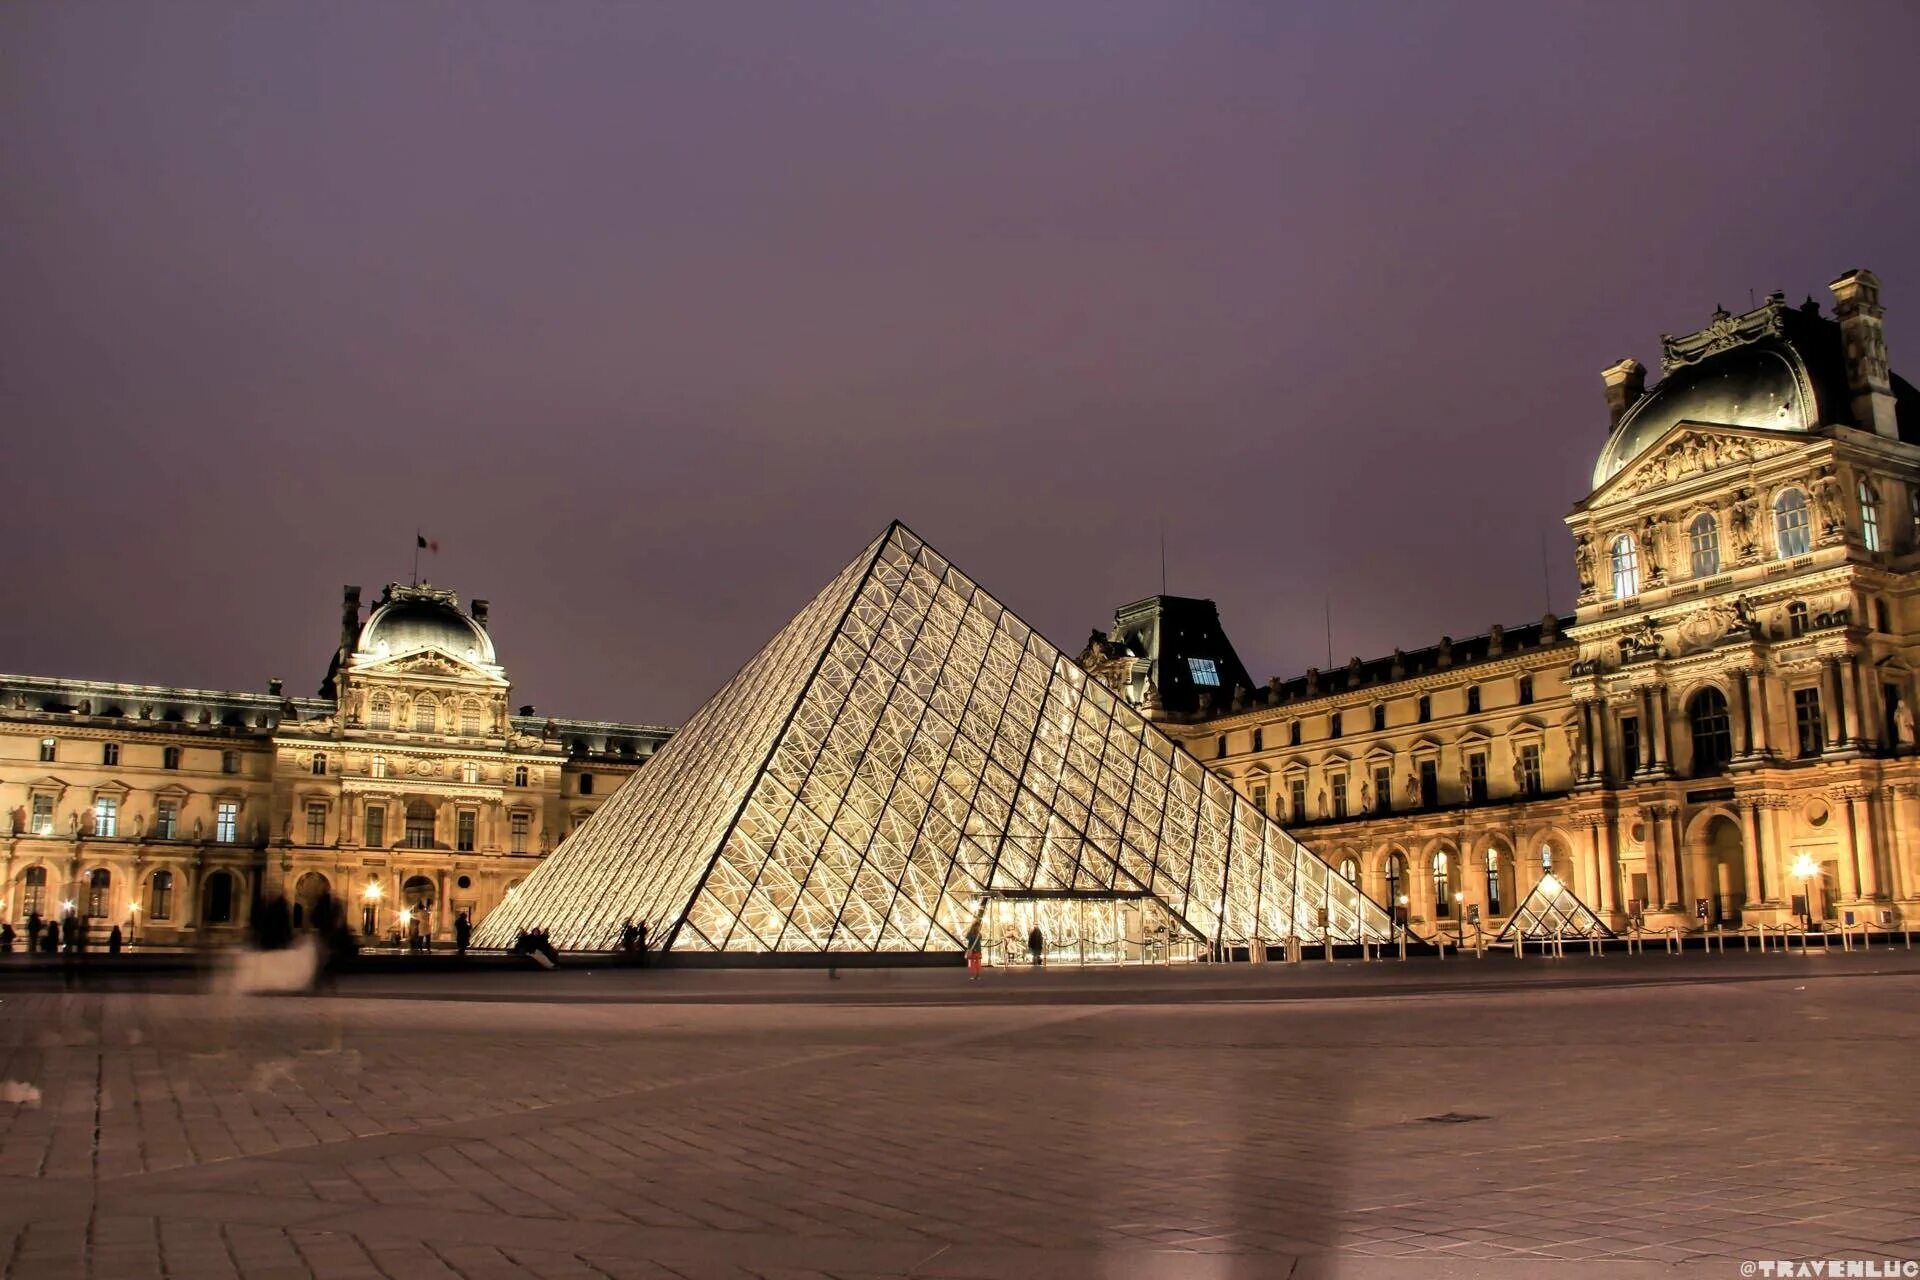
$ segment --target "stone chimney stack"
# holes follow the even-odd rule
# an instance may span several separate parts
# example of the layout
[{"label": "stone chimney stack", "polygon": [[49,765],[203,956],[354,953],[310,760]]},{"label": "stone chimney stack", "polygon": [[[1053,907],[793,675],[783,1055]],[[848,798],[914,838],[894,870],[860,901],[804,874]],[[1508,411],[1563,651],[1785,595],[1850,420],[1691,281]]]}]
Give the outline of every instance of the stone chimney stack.
[{"label": "stone chimney stack", "polygon": [[340,649],[342,654],[351,653],[357,638],[359,627],[360,599],[360,586],[348,585],[343,588],[341,644]]},{"label": "stone chimney stack", "polygon": [[1644,395],[1646,368],[1635,359],[1627,358],[1602,371],[1606,401],[1609,412],[1609,431],[1617,426],[1624,414]]},{"label": "stone chimney stack", "polygon": [[470,618],[484,631],[488,630],[489,622],[489,601],[484,599],[473,599],[470,606]]},{"label": "stone chimney stack", "polygon": [[1880,301],[1880,282],[1871,271],[1854,268],[1829,285],[1835,297],[1835,314],[1841,328],[1845,349],[1845,361],[1854,425],[1888,438],[1897,438],[1894,397],[1891,388]]}]

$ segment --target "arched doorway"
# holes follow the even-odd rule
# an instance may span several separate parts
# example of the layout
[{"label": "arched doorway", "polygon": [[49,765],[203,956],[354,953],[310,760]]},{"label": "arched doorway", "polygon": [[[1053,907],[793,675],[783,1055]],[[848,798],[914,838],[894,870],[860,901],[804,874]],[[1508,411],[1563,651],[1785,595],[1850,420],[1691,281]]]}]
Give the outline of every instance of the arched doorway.
[{"label": "arched doorway", "polygon": [[1405,855],[1396,849],[1387,855],[1383,868],[1385,883],[1384,900],[1394,920],[1404,926],[1408,918],[1409,894],[1408,868]]},{"label": "arched doorway", "polygon": [[1434,918],[1438,920],[1452,917],[1454,907],[1455,861],[1451,848],[1443,847],[1433,854],[1431,866],[1432,889],[1434,897]]},{"label": "arched doorway", "polygon": [[296,928],[315,927],[314,907],[322,895],[330,894],[330,882],[324,874],[314,871],[309,871],[301,876],[295,886],[293,909],[293,923]]},{"label": "arched doorway", "polygon": [[1487,913],[1490,918],[1505,915],[1517,902],[1513,879],[1514,869],[1511,854],[1504,844],[1490,841],[1486,853],[1485,900]]},{"label": "arched doorway", "polygon": [[1744,842],[1738,822],[1723,813],[1713,813],[1698,822],[1688,843],[1684,885],[1689,899],[1682,904],[1690,915],[1695,913],[1697,898],[1707,900],[1707,924],[1739,925],[1747,894],[1744,866]]},{"label": "arched doorway", "polygon": [[402,888],[402,906],[401,917],[409,945],[419,947],[432,935],[435,889],[433,881],[428,877],[416,875],[405,879]]},{"label": "arched doorway", "polygon": [[203,899],[202,921],[209,925],[223,925],[233,923],[235,916],[235,884],[233,875],[229,871],[215,869],[206,878]]}]

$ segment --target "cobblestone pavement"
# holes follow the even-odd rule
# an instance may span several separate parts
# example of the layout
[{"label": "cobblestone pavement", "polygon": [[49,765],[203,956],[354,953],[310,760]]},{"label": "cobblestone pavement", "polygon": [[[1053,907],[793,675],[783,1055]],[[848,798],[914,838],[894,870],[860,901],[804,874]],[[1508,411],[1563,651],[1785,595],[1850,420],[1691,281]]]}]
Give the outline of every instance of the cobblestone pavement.
[{"label": "cobblestone pavement", "polygon": [[670,974],[446,975],[439,998],[416,998],[433,984],[349,980],[332,999],[241,999],[204,994],[22,992],[0,975],[0,1081],[37,1087],[39,1101],[0,1101],[0,1277],[215,1278],[769,1277],[1174,1277],[1740,1274],[1740,1260],[1842,1256],[1920,1259],[1920,964],[1885,953],[1699,962],[1683,973],[1618,959],[1533,966],[1517,990],[1509,966],[1323,966],[1318,984],[1243,969],[1227,980],[1189,971],[1135,976],[999,973],[970,988],[958,972],[826,975]]}]

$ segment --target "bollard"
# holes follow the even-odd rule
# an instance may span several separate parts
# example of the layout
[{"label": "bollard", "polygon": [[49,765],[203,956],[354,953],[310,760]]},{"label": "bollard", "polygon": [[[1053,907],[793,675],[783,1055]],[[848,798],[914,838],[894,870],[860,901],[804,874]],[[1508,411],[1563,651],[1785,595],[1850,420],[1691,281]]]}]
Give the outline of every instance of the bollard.
[{"label": "bollard", "polygon": [[1407,959],[1407,936],[1404,929],[1400,932],[1398,947],[1398,959],[1403,962]]}]

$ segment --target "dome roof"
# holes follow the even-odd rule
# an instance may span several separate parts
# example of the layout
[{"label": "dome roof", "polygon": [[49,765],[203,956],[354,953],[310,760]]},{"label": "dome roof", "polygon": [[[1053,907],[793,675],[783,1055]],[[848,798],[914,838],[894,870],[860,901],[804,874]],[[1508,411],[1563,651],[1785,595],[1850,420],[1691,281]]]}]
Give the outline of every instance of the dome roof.
[{"label": "dome roof", "polygon": [[380,658],[395,657],[431,648],[472,663],[493,664],[496,656],[487,632],[460,610],[454,593],[427,587],[408,587],[390,584],[381,603],[372,611],[363,627],[356,647],[360,652]]},{"label": "dome roof", "polygon": [[1594,468],[1593,483],[1595,489],[1612,478],[1680,421],[1804,432],[1820,421],[1811,378],[1795,351],[1784,343],[1748,343],[1674,371],[1627,411],[1610,436]]}]

